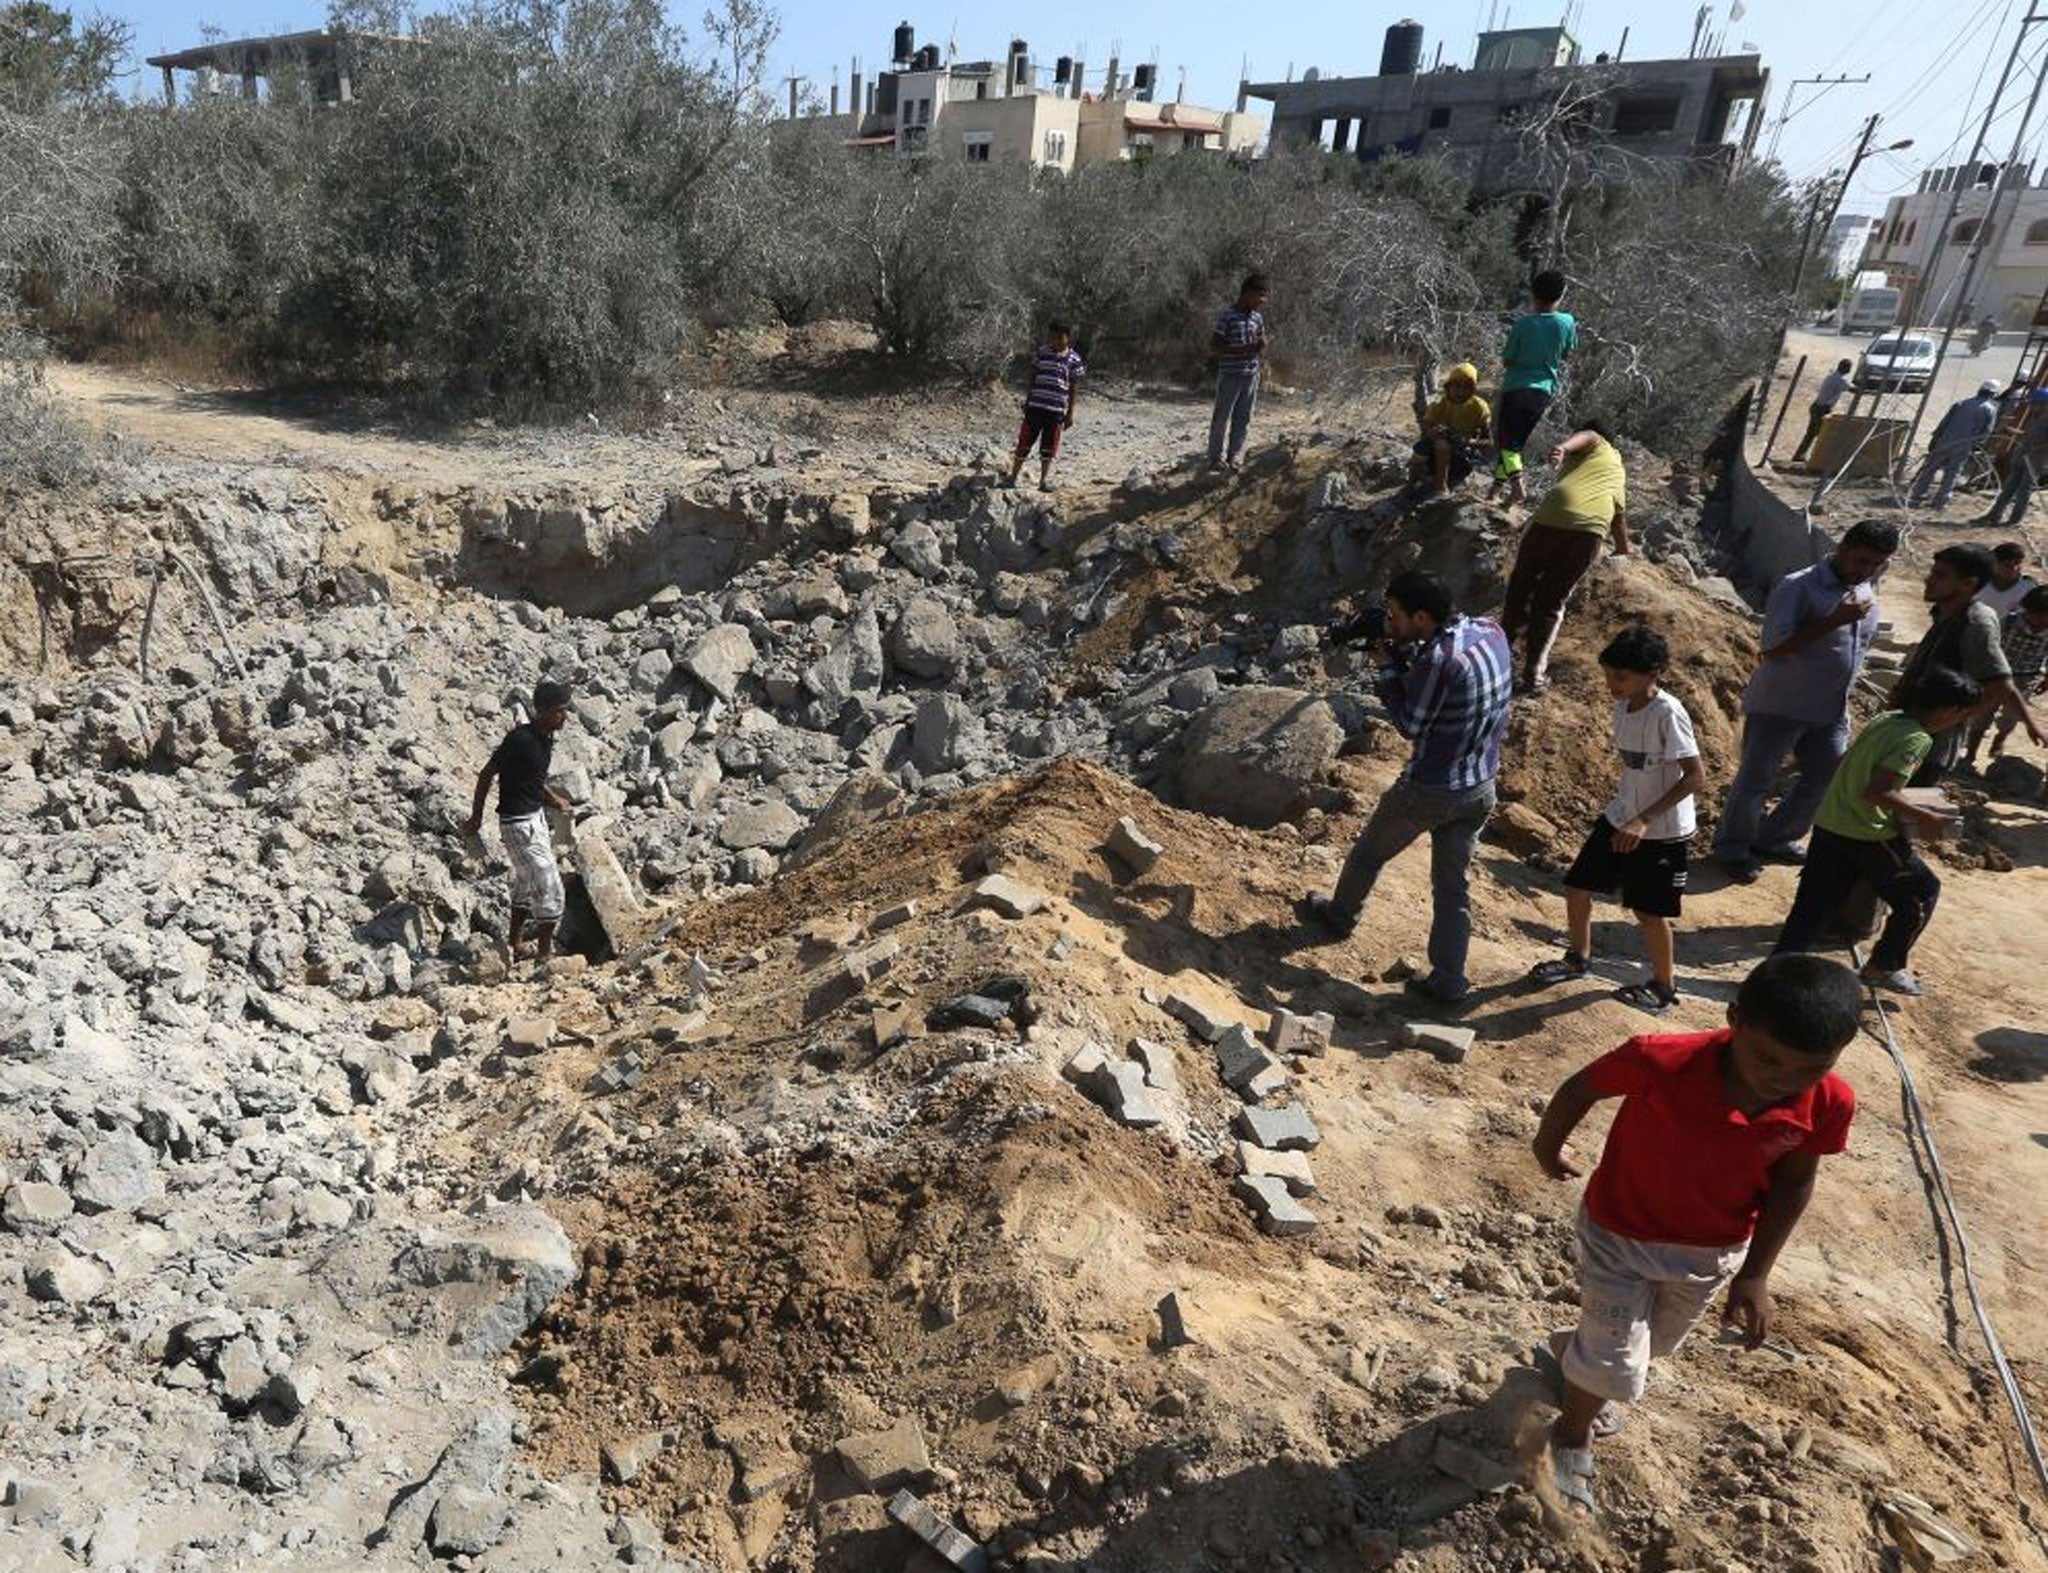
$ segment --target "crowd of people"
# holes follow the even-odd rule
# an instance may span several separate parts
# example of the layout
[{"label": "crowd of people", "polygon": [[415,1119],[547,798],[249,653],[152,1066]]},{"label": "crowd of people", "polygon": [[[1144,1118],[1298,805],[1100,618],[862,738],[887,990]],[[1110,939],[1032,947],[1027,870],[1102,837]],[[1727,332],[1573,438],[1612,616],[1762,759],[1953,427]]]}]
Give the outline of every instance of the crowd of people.
[{"label": "crowd of people", "polygon": [[[1856,1095],[1833,1067],[1858,1030],[1866,989],[1920,995],[1911,952],[1933,917],[1942,886],[1916,845],[1951,823],[1939,782],[2002,750],[2015,727],[2048,746],[2029,699],[2048,689],[2048,589],[2029,578],[2023,545],[1948,546],[1935,553],[1921,588],[1931,619],[1877,714],[1852,736],[1850,706],[1880,624],[1879,584],[1901,540],[1893,524],[1868,519],[1848,527],[1826,559],[1775,584],[1765,605],[1757,665],[1743,693],[1740,753],[1710,850],[1730,884],[1752,885],[1770,863],[1798,866],[1798,886],[1771,953],[1747,975],[1718,1031],[1638,1036],[1569,1077],[1548,1102],[1532,1147],[1541,1172],[1560,1181],[1583,1175],[1568,1141],[1597,1103],[1621,1100],[1578,1216],[1580,1324],[1552,1341],[1561,1411],[1549,1437],[1549,1485],[1570,1510],[1595,1510],[1593,1442],[1620,1429],[1620,1405],[1642,1397],[1652,1361],[1675,1351],[1725,1289],[1723,1325],[1751,1348],[1768,1338],[1775,1313],[1768,1280],[1813,1193],[1820,1159],[1845,1150]],[[1365,822],[1331,893],[1304,899],[1301,919],[1327,938],[1353,933],[1386,866],[1427,835],[1432,893],[1426,970],[1403,985],[1429,1009],[1459,1009],[1472,996],[1470,864],[1494,808],[1511,706],[1545,690],[1548,662],[1573,592],[1603,552],[1629,553],[1626,467],[1607,431],[1587,423],[1549,451],[1557,478],[1526,523],[1497,621],[1461,611],[1443,580],[1415,569],[1394,575],[1380,604],[1334,632],[1377,650],[1374,689],[1410,755]],[[1565,945],[1513,986],[1546,990],[1593,973],[1595,898],[1617,897],[1639,928],[1647,968],[1612,995],[1655,1018],[1679,1003],[1678,931],[1707,776],[1691,714],[1664,682],[1672,652],[1659,631],[1635,624],[1612,631],[1598,657],[1617,762],[1614,789],[1564,876]],[[1523,500],[1523,452],[1556,397],[1577,333],[1558,274],[1541,274],[1505,342],[1497,402],[1480,397],[1478,367],[1459,363],[1421,414],[1412,480],[1440,496],[1491,459],[1494,496]],[[477,778],[468,830],[479,832],[493,785],[512,884],[510,947],[549,957],[564,898],[544,811],[568,807],[548,784],[553,738],[569,715],[570,691],[545,681]],[[1217,379],[1207,458],[1218,472],[1240,465],[1259,391],[1267,281],[1254,274],[1213,326]],[[1067,325],[1054,321],[1035,356],[1007,485],[1015,485],[1034,446],[1046,488],[1086,372]],[[1916,489],[1954,487],[1954,442],[1978,440],[1982,414],[1949,412]],[[1859,975],[1821,952],[1870,930],[1862,891],[1888,910]],[[1802,452],[1826,416],[1818,403]]]}]

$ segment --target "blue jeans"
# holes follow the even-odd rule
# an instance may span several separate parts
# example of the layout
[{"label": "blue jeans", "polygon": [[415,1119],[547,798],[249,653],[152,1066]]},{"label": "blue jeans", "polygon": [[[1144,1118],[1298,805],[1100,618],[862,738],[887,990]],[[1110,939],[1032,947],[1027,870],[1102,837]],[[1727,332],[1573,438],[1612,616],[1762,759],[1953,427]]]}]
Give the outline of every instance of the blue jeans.
[{"label": "blue jeans", "polygon": [[1986,522],[1992,524],[2017,523],[2024,517],[2037,481],[2031,456],[2023,453],[2013,456],[2009,473],[1991,508]]},{"label": "blue jeans", "polygon": [[[1831,723],[1815,724],[1781,716],[1751,714],[1745,718],[1737,773],[1728,791],[1713,841],[1712,856],[1723,861],[1745,861],[1761,848],[1778,849],[1794,844],[1811,829],[1814,816],[1848,745],[1847,715]],[[1779,765],[1790,754],[1798,771],[1794,784],[1768,816],[1764,812],[1764,802],[1777,777]]]},{"label": "blue jeans", "polygon": [[1921,504],[1930,488],[1938,481],[1938,493],[1935,500],[1936,507],[1945,507],[1952,499],[1961,467],[1974,449],[1966,445],[1961,447],[1930,451],[1911,486],[1908,503],[1913,506]]},{"label": "blue jeans", "polygon": [[1219,371],[1208,445],[1208,460],[1213,464],[1224,459],[1226,428],[1228,435],[1228,458],[1235,463],[1242,455],[1259,390],[1260,372],[1257,365],[1242,371],[1226,369]]},{"label": "blue jeans", "polygon": [[1464,789],[1426,787],[1404,778],[1396,782],[1379,801],[1343,867],[1331,904],[1345,919],[1356,922],[1384,866],[1426,832],[1430,837],[1433,913],[1427,951],[1431,967],[1428,984],[1447,997],[1463,994],[1470,985],[1465,973],[1471,933],[1468,873],[1476,842],[1496,803],[1495,784],[1492,780]]}]

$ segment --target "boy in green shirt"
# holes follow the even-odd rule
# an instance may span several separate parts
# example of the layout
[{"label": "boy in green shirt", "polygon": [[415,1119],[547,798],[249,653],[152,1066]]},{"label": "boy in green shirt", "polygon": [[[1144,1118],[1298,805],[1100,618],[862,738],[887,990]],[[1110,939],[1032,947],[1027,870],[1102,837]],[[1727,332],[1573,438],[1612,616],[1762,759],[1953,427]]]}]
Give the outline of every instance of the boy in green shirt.
[{"label": "boy in green shirt", "polygon": [[1548,270],[1535,274],[1530,287],[1536,309],[1514,321],[1502,350],[1503,374],[1494,434],[1498,458],[1488,502],[1496,501],[1504,490],[1510,506],[1524,502],[1522,453],[1559,390],[1564,361],[1578,346],[1576,319],[1560,308],[1567,282],[1562,272]]},{"label": "boy in green shirt", "polygon": [[1860,881],[1868,881],[1891,912],[1861,974],[1866,984],[1913,997],[1923,988],[1907,965],[1911,947],[1930,921],[1941,884],[1907,838],[1906,826],[1938,834],[1951,817],[1902,794],[1933,745],[1933,736],[1967,718],[1981,697],[1978,683],[1950,668],[1932,667],[1904,697],[1902,709],[1877,716],[1863,729],[1842,760],[1818,811],[1795,899],[1773,953],[1816,950],[1832,919]]}]

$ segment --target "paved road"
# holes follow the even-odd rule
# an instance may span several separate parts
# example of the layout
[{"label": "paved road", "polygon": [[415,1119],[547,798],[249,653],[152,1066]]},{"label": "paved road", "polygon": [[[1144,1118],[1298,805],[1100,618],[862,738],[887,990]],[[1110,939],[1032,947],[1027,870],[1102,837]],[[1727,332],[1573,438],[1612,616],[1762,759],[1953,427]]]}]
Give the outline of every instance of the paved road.
[{"label": "paved road", "polygon": [[[1786,416],[1776,453],[1788,453],[1804,427],[1805,411],[1823,376],[1841,359],[1855,360],[1872,341],[1869,335],[1841,336],[1833,331],[1794,327],[1789,334],[1779,379],[1773,389],[1769,419],[1775,419],[1786,382],[1802,354],[1808,361]],[[1959,332],[1942,367],[1916,449],[1924,446],[1925,435],[1949,404],[1975,391],[1980,382],[1989,378],[2009,379],[2019,360],[2026,336],[2022,333],[2003,333],[1982,355],[1970,355],[1967,336]],[[1910,420],[1920,394],[1865,394],[1856,413],[1869,414],[1874,407],[1886,417]],[[1939,343],[1939,329],[1915,330]]]}]

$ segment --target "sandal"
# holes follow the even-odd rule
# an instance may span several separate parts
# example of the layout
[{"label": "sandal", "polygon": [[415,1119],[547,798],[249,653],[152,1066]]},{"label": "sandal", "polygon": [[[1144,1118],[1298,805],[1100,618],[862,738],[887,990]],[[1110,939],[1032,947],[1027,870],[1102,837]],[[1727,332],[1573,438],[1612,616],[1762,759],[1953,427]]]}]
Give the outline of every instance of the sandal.
[{"label": "sandal", "polygon": [[1667,991],[1652,980],[1618,987],[1612,995],[1615,999],[1653,1016],[1663,1016],[1677,1003],[1678,995],[1675,988]]},{"label": "sandal", "polygon": [[[1623,1408],[1613,1400],[1604,1401],[1591,1423],[1590,1434],[1596,1441],[1618,1436],[1624,1429],[1625,1421]],[[1557,1330],[1551,1334],[1543,1349],[1538,1351],[1537,1362],[1541,1366],[1546,1353],[1559,1385],[1560,1396],[1564,1382],[1563,1359],[1574,1335],[1569,1330]]]},{"label": "sandal", "polygon": [[1590,972],[1590,959],[1568,949],[1563,956],[1538,963],[1529,971],[1528,980],[1539,985],[1548,986],[1585,978]]},{"label": "sandal", "polygon": [[1591,1518],[1596,1510],[1593,1489],[1595,1470],[1592,1448],[1570,1448],[1559,1446],[1554,1440],[1550,1446],[1553,1481],[1568,1510],[1580,1517]]}]

